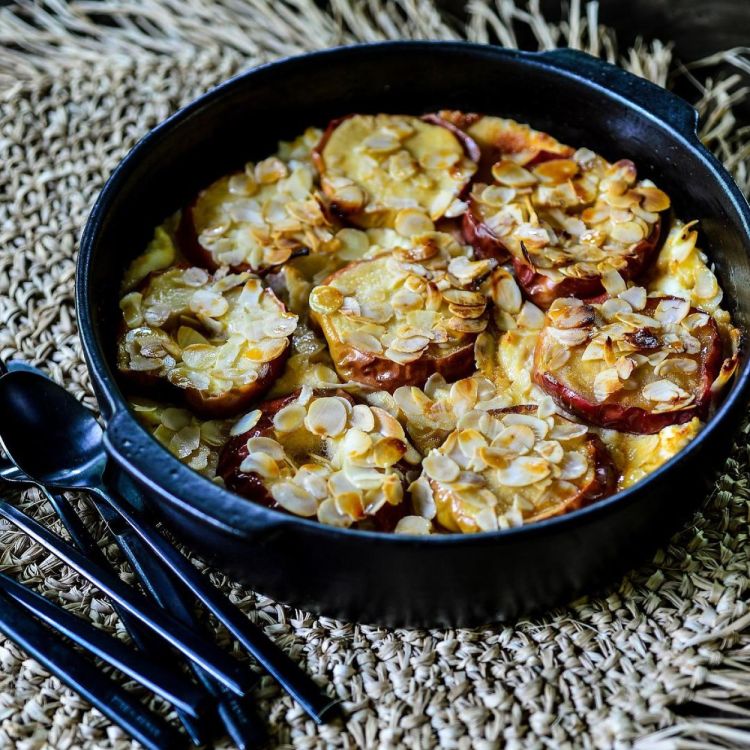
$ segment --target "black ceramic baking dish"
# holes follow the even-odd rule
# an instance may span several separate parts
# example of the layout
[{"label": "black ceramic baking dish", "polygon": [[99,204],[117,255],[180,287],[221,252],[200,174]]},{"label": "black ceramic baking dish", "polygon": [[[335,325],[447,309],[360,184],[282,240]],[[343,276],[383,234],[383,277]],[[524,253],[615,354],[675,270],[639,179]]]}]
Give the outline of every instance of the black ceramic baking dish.
[{"label": "black ceramic baking dish", "polygon": [[744,357],[733,385],[711,422],[687,448],[640,484],[583,510],[522,528],[486,534],[410,537],[332,528],[252,504],[201,477],[172,457],[140,426],[129,411],[113,371],[119,278],[126,264],[143,249],[154,227],[212,180],[249,160],[273,152],[276,141],[350,112],[426,113],[444,107],[496,114],[527,122],[570,144],[590,146],[610,159],[627,157],[671,195],[678,216],[700,220],[702,246],[711,254],[736,323],[745,331],[750,317],[750,208],[728,174],[697,140],[695,111],[682,100],[656,86],[584,54],[568,50],[532,54],[494,47],[450,42],[396,42],[329,50],[263,66],[225,83],[170,118],[141,141],[114,172],[93,209],[83,236],[78,264],[77,297],[80,331],[90,372],[108,428],[109,445],[123,488],[132,484],[177,535],[236,577],[275,598],[329,615],[382,624],[461,625],[511,617],[566,600],[610,580],[643,557],[696,506],[719,463],[726,457],[732,433],[748,402],[750,369]]}]

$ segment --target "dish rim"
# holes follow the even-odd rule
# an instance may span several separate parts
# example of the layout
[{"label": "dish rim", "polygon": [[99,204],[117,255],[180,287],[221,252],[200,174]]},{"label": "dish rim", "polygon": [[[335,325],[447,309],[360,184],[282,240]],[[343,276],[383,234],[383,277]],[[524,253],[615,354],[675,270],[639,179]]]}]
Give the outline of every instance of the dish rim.
[{"label": "dish rim", "polygon": [[[520,60],[526,65],[537,66],[560,76],[580,81],[584,76],[555,62],[564,56],[584,59],[604,71],[616,70],[618,76],[644,84],[676,110],[677,119],[661,117],[614,89],[589,77],[585,79],[586,86],[622,103],[640,117],[648,119],[681,141],[681,146],[700,158],[731,200],[743,224],[745,250],[750,257],[750,206],[727,170],[699,140],[696,132],[697,112],[689,104],[672,93],[597,58],[570,49],[530,52],[462,41],[423,41],[402,40],[340,46],[276,60],[231,77],[177,111],[143,136],[123,158],[110,175],[91,209],[81,239],[76,271],[76,305],[79,333],[87,366],[108,425],[116,418],[126,419],[148,446],[156,446],[164,463],[163,476],[171,475],[173,487],[154,479],[154,454],[149,455],[149,472],[142,471],[127,458],[113,440],[106,440],[112,456],[128,474],[149,488],[163,502],[167,500],[195,519],[238,535],[247,533],[210,512],[211,506],[225,508],[227,501],[243,507],[244,515],[257,517],[257,528],[301,527],[302,532],[390,544],[473,545],[520,539],[530,534],[542,534],[585,523],[616,505],[629,505],[647,486],[679,468],[699,450],[750,394],[750,357],[745,353],[730,389],[698,435],[679,452],[635,484],[581,509],[526,525],[470,534],[442,534],[418,535],[335,527],[261,506],[221,486],[183,464],[136,419],[109,364],[106,350],[97,343],[89,275],[89,268],[104,218],[117,202],[120,185],[137,166],[142,156],[169,138],[172,130],[247,82],[278,73],[316,58],[337,58],[339,63],[348,55],[421,48],[476,53]],[[200,491],[202,508],[185,498],[196,494]],[[176,485],[185,486],[185,492],[177,494]],[[223,501],[220,505],[211,502],[212,497]],[[186,485],[179,480],[181,476],[191,481]]]}]

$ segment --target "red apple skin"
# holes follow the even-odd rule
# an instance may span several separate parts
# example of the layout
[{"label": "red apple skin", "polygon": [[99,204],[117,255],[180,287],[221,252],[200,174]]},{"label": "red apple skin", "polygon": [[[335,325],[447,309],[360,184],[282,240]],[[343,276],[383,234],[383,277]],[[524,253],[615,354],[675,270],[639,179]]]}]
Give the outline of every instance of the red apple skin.
[{"label": "red apple skin", "polygon": [[[261,411],[260,419],[254,427],[242,434],[231,437],[220,453],[217,469],[217,475],[222,477],[228,489],[262,506],[275,509],[283,513],[288,513],[277,505],[260,476],[253,472],[246,473],[240,471],[239,467],[248,454],[247,441],[254,437],[268,437],[273,435],[273,417],[282,408],[298,398],[300,391],[297,390],[288,395],[259,404],[255,407]],[[367,524],[378,530],[392,532],[399,520],[410,512],[410,505],[404,485],[404,499],[397,507],[386,503],[376,514],[365,519]],[[357,402],[343,390],[331,391],[315,390],[314,396],[337,395],[346,399],[353,405]],[[395,466],[404,473],[413,468],[400,461]]]},{"label": "red apple skin", "polygon": [[469,197],[469,205],[463,216],[462,228],[465,242],[473,246],[475,259],[495,259],[501,263],[506,262],[511,256],[508,250],[499,238],[489,229],[484,221],[479,216],[473,198]]},{"label": "red apple skin", "polygon": [[428,114],[420,118],[425,122],[445,128],[451,132],[463,146],[466,156],[473,162],[478,163],[481,157],[481,152],[477,143],[464,131],[455,125],[442,118],[437,114]]},{"label": "red apple skin", "polygon": [[[201,245],[198,239],[198,233],[195,225],[193,212],[198,200],[197,196],[183,209],[176,234],[178,246],[190,263],[204,268],[211,273],[215,272],[219,267],[211,253]],[[242,264],[237,267],[233,267],[232,271],[239,272],[251,270],[247,264]]]},{"label": "red apple skin", "polygon": [[[592,424],[608,429],[638,434],[655,434],[668,426],[687,423],[695,417],[705,421],[712,401],[711,386],[720,373],[723,357],[721,340],[717,324],[713,318],[709,318],[709,344],[704,348],[699,387],[694,404],[688,408],[677,411],[653,413],[640,407],[592,402],[551,374],[540,369],[538,360],[541,349],[541,335],[536,350],[532,379],[565,410]],[[650,298],[645,311],[655,308],[660,298]],[[701,312],[692,307],[690,313]],[[668,300],[674,297],[664,296]]]}]

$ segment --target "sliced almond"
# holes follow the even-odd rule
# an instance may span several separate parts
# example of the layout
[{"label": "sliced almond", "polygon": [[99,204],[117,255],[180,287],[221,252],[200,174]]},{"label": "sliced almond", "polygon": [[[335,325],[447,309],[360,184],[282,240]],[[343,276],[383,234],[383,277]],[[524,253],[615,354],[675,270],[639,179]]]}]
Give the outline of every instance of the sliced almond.
[{"label": "sliced almond", "polygon": [[519,456],[511,461],[506,468],[497,469],[497,478],[500,483],[509,487],[522,487],[531,485],[544,479],[550,475],[551,469],[548,461],[543,458],[534,456]]},{"label": "sliced almond", "polygon": [[440,482],[452,482],[456,480],[460,473],[460,468],[454,460],[447,456],[434,450],[425,457],[423,464],[423,468],[429,477]]},{"label": "sliced almond", "polygon": [[346,426],[348,416],[346,409],[339,399],[332,397],[322,397],[315,400],[310,404],[304,422],[305,426],[311,433],[321,436],[330,436],[334,437],[342,433]]}]

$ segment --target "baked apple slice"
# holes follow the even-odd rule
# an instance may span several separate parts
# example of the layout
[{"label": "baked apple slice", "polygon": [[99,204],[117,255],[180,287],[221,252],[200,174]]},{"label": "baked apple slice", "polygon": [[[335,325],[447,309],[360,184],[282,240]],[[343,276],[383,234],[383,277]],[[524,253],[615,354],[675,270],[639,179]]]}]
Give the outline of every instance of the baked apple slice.
[{"label": "baked apple slice", "polygon": [[519,406],[488,412],[472,410],[460,419],[457,428],[438,449],[433,450],[424,458],[422,477],[411,487],[423,506],[425,494],[431,493],[437,522],[448,531],[468,533],[522,525],[575,510],[613,493],[616,487],[617,473],[606,447],[586,426],[566,419],[545,405],[538,406]]},{"label": "baked apple slice", "polygon": [[563,157],[568,158],[572,156],[575,150],[571,147],[558,141],[546,132],[536,130],[527,125],[510,119],[457,111],[445,110],[438,113],[438,117],[458,128],[471,138],[478,146],[481,154],[478,178],[482,180],[489,179],[489,170],[499,159],[507,159],[523,166],[536,164],[550,159]]},{"label": "baked apple slice", "polygon": [[587,149],[579,149],[572,158],[556,158],[525,167],[509,160],[501,160],[492,167],[493,184],[474,184],[464,218],[465,235],[479,257],[511,258],[520,286],[534,303],[545,309],[558,297],[590,298],[604,293],[601,276],[614,269],[626,280],[636,278],[648,265],[658,248],[661,236],[661,214],[670,207],[670,198],[649,180],[638,181],[635,165],[629,159],[610,164]]},{"label": "baked apple slice", "polygon": [[472,288],[473,282],[467,279],[465,287],[449,270],[461,270],[463,266],[438,255],[435,243],[438,233],[411,238],[408,247],[345,266],[312,290],[309,301],[312,320],[324,333],[336,371],[344,381],[354,381],[377,389],[392,392],[401,385],[421,386],[433,373],[439,373],[450,381],[469,375],[474,370],[474,341],[488,325],[487,300],[484,294]]},{"label": "baked apple slice", "polygon": [[335,389],[324,391],[304,387],[291,395],[263,403],[240,419],[231,430],[232,436],[221,453],[218,469],[228,488],[259,504],[280,509],[302,517],[316,518],[322,523],[343,527],[354,525],[392,531],[409,507],[405,499],[406,473],[419,464],[421,457],[410,444],[399,422],[382,409],[357,403],[343,391]]},{"label": "baked apple slice", "polygon": [[213,418],[233,416],[247,408],[248,404],[264,394],[282,372],[291,336],[297,326],[298,316],[288,312],[270,289],[264,288],[258,278],[248,273],[211,275],[201,267],[175,268],[150,276],[140,291],[132,292],[121,300],[125,330],[119,338],[117,355],[119,371],[133,383],[152,390],[162,385],[181,395],[191,409],[200,416]]},{"label": "baked apple slice", "polygon": [[627,288],[622,282],[620,292],[610,284],[613,295],[600,303],[589,304],[574,298],[559,298],[549,309],[545,326],[538,340],[534,357],[534,381],[567,411],[601,427],[636,433],[654,434],[668,425],[685,423],[696,417],[705,420],[711,400],[713,384],[721,371],[722,347],[717,325],[711,316],[691,306],[687,300],[671,296],[647,297],[644,289],[636,287]]},{"label": "baked apple slice", "polygon": [[381,114],[375,115],[355,114],[330,123],[313,156],[321,175],[321,184],[333,211],[361,227],[392,226],[398,211],[405,208],[415,208],[426,212],[433,221],[445,216],[458,216],[466,207],[458,198],[476,170],[479,153],[475,144],[452,126],[433,116],[428,121],[414,116]]},{"label": "baked apple slice", "polygon": [[314,184],[315,171],[311,163],[295,160],[287,162],[273,156],[255,164],[247,163],[245,170],[221,178],[204,190],[184,209],[178,231],[179,246],[191,261],[212,271],[224,266],[236,271],[248,270],[260,274],[277,269],[292,257],[309,252],[322,252],[333,238],[335,229]]}]

